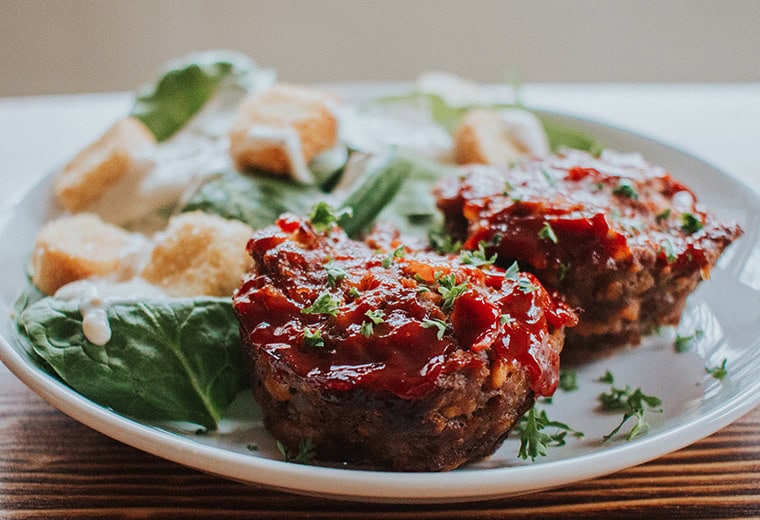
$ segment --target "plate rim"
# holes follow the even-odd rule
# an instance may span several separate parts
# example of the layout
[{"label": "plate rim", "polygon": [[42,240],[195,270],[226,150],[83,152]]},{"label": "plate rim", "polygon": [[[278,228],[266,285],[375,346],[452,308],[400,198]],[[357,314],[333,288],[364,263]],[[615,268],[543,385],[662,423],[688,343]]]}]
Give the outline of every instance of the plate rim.
[{"label": "plate rim", "polygon": [[[436,503],[484,500],[538,491],[605,475],[652,460],[682,448],[714,433],[747,413],[760,403],[760,379],[708,411],[683,424],[599,451],[537,464],[494,468],[478,468],[471,471],[488,475],[482,479],[457,477],[470,474],[470,470],[436,473],[370,471],[295,464],[237,452],[196,442],[190,439],[121,415],[93,402],[30,363],[11,344],[0,330],[0,359],[18,379],[53,406],[77,421],[116,440],[164,459],[225,478],[295,493],[346,500],[403,503]],[[536,109],[540,114],[612,130],[624,136],[631,136],[702,164],[732,184],[731,191],[743,194],[746,200],[760,208],[760,196],[744,182],[711,163],[673,145],[626,128],[563,111]],[[8,222],[31,193],[51,182],[51,173],[24,190],[0,214],[0,232],[5,232]],[[541,485],[535,486],[536,473],[541,476]],[[374,482],[368,489],[367,478]],[[641,450],[643,446],[654,449]]]}]

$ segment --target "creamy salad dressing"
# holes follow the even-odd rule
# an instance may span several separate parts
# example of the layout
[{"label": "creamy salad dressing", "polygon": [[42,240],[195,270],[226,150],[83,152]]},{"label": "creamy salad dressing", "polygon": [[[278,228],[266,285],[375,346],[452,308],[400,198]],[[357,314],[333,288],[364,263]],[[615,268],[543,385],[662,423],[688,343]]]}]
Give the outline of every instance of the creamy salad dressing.
[{"label": "creamy salad dressing", "polygon": [[497,112],[502,125],[503,130],[510,142],[514,144],[518,150],[522,151],[524,154],[536,157],[544,157],[550,155],[550,148],[547,135],[540,120],[532,113],[525,110],[515,108],[513,109],[504,109]]},{"label": "creamy salad dressing", "polygon": [[[154,231],[164,226],[167,215],[190,186],[195,186],[211,175],[231,169],[228,133],[232,125],[240,101],[247,92],[238,86],[231,84],[221,88],[182,129],[169,139],[156,145],[142,148],[135,153],[130,171],[98,200],[86,209],[90,212],[95,213],[108,222],[144,231]],[[259,89],[269,86],[274,79],[265,77],[255,88]]]},{"label": "creamy salad dressing", "polygon": [[166,294],[157,287],[140,278],[136,277],[129,280],[117,282],[107,279],[89,279],[72,282],[63,286],[56,291],[54,298],[61,300],[78,302],[80,312],[82,316],[82,327],[85,338],[92,343],[99,346],[106,345],[111,338],[111,330],[107,315],[108,306],[116,302],[138,301],[150,298],[167,298]]},{"label": "creamy salad dressing", "polygon": [[250,144],[251,148],[258,148],[271,146],[284,148],[290,168],[294,178],[300,182],[307,184],[313,184],[314,178],[305,161],[300,139],[295,129],[291,127],[278,127],[262,125],[254,125],[248,130],[247,137],[251,140]]},{"label": "creamy salad dressing", "polygon": [[450,159],[453,142],[450,135],[421,111],[414,113],[406,110],[404,114],[397,113],[390,107],[386,110],[364,109],[354,106],[342,106],[337,113],[340,124],[340,138],[349,148],[368,153],[378,153],[391,147],[439,160],[445,161]]}]

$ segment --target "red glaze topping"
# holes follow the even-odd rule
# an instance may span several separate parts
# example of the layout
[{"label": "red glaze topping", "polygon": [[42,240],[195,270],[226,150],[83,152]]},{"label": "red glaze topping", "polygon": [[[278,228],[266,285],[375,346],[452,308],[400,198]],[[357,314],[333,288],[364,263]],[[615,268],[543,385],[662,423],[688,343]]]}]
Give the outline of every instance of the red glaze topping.
[{"label": "red glaze topping", "polygon": [[495,243],[487,251],[499,253],[502,260],[517,259],[521,266],[542,273],[542,280],[550,282],[557,277],[547,276],[547,272],[560,273],[571,267],[580,266],[587,272],[627,266],[635,271],[642,256],[648,256],[662,268],[684,271],[702,270],[705,276],[722,248],[716,250],[714,243],[726,245],[741,232],[738,227],[719,224],[697,204],[695,195],[662,169],[651,165],[635,154],[604,153],[598,158],[581,151],[569,151],[565,154],[518,164],[508,171],[489,166],[473,166],[459,179],[454,179],[437,186],[439,205],[446,215],[449,228],[458,237],[467,237],[464,248],[476,249],[480,241]]},{"label": "red glaze topping", "polygon": [[502,362],[517,364],[528,371],[536,395],[551,395],[557,386],[559,355],[549,343],[550,335],[558,328],[575,325],[577,317],[562,304],[554,300],[533,276],[524,272],[506,278],[504,269],[461,264],[458,257],[413,251],[395,240],[391,249],[378,251],[361,242],[350,240],[337,226],[326,232],[317,232],[308,221],[284,215],[275,226],[255,233],[247,247],[256,264],[234,296],[233,306],[241,324],[242,341],[258,355],[268,355],[280,369],[294,373],[323,388],[341,392],[359,387],[373,392],[387,392],[405,399],[421,399],[436,387],[436,379],[447,372],[477,370],[485,363]]}]

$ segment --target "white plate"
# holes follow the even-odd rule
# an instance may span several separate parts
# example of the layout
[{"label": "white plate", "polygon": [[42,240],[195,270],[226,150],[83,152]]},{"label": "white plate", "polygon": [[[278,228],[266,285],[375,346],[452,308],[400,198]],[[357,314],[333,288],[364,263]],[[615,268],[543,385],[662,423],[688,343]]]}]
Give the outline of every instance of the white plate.
[{"label": "white plate", "polygon": [[[447,473],[389,473],[309,466],[282,462],[273,441],[261,425],[253,401],[246,391],[233,405],[217,433],[201,436],[171,427],[132,420],[87,400],[36,366],[19,343],[10,314],[11,305],[24,284],[24,269],[37,228],[50,216],[50,177],[46,178],[0,218],[0,244],[3,249],[0,290],[0,357],[16,376],[53,405],[71,417],[115,439],[155,455],[214,474],[236,480],[306,494],[348,499],[396,502],[442,502],[486,499],[536,491],[598,476],[642,463],[683,447],[722,428],[760,403],[760,201],[753,191],[717,169],[682,152],[629,132],[572,117],[550,114],[553,120],[585,131],[613,149],[641,152],[650,162],[662,165],[695,191],[706,205],[723,217],[739,221],[746,234],[726,252],[713,272],[713,280],[702,284],[689,300],[679,332],[690,335],[698,327],[706,333],[688,354],[673,352],[674,330],[646,340],[641,347],[578,368],[579,391],[568,393],[558,391],[552,404],[543,405],[550,416],[586,433],[582,440],[571,438],[566,446],[552,449],[548,456],[527,464],[516,457],[519,441],[510,438],[489,460]],[[599,412],[596,396],[608,387],[595,381],[609,369],[620,386],[626,384],[663,398],[663,414],[649,414],[651,426],[647,434],[627,443],[619,437],[608,443],[600,438],[614,428],[621,416]],[[726,357],[729,376],[720,382],[704,372],[706,366],[717,366]],[[249,444],[258,444],[258,451],[249,451]]]}]

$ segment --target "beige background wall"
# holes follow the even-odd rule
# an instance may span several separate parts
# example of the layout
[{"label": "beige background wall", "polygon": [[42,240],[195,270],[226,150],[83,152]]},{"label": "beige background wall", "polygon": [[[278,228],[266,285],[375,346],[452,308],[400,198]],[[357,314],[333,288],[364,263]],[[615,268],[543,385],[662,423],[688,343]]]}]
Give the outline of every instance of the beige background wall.
[{"label": "beige background wall", "polygon": [[658,0],[636,1],[608,0],[567,1],[427,0],[279,0],[174,1],[124,0],[0,0],[0,95],[128,90],[148,79],[164,60],[195,50],[224,47],[244,51],[263,64],[276,68],[281,78],[302,82],[345,80],[412,79],[423,69],[446,69],[483,81],[499,81],[516,76],[525,81],[760,81],[760,0]]}]

